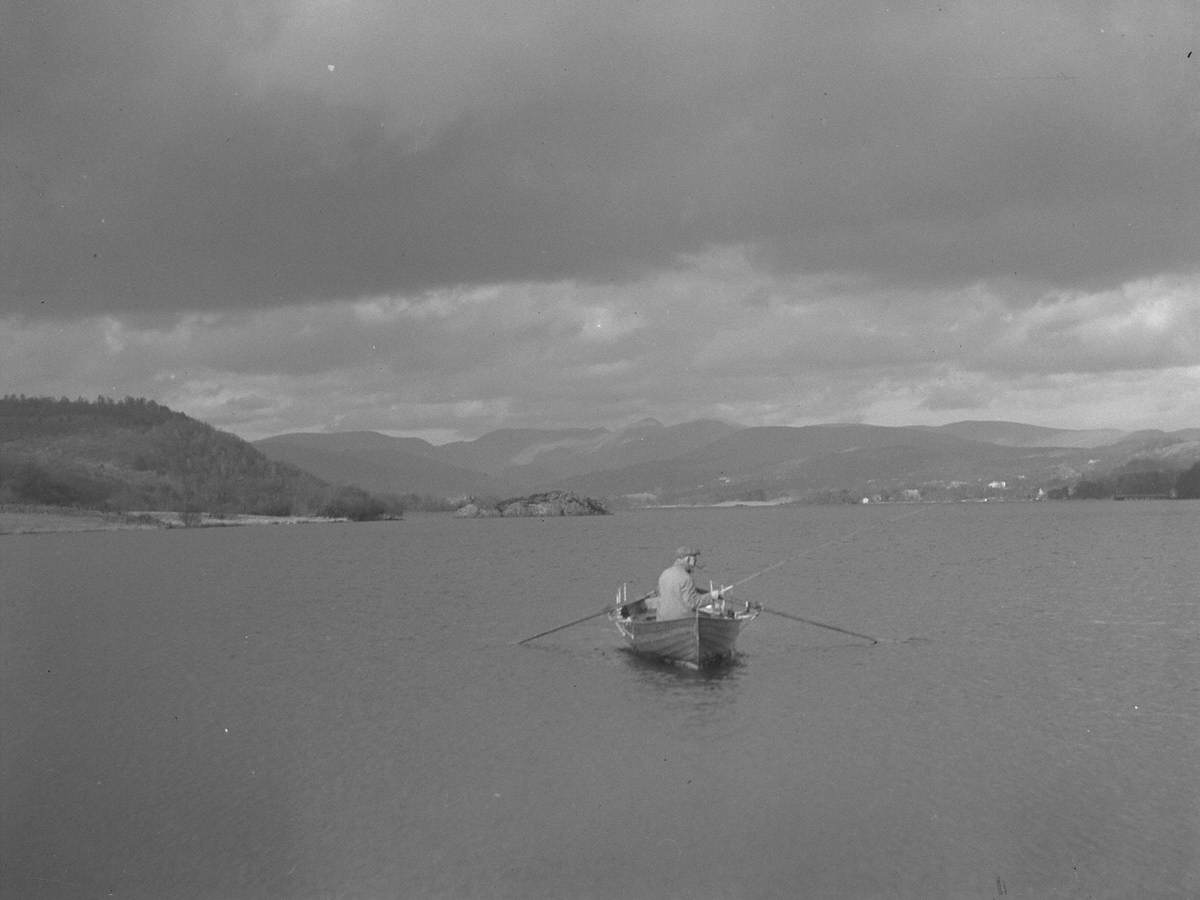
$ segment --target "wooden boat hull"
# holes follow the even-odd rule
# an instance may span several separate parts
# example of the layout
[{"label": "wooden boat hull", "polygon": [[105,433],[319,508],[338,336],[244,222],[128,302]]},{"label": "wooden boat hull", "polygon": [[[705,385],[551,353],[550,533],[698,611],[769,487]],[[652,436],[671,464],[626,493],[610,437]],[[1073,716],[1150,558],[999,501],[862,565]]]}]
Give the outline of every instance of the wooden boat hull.
[{"label": "wooden boat hull", "polygon": [[699,610],[689,617],[664,621],[659,621],[644,614],[623,615],[621,609],[614,610],[610,617],[631,648],[637,653],[697,668],[729,661],[734,655],[737,638],[745,624],[757,617],[760,611],[756,606],[725,613],[716,613]]}]

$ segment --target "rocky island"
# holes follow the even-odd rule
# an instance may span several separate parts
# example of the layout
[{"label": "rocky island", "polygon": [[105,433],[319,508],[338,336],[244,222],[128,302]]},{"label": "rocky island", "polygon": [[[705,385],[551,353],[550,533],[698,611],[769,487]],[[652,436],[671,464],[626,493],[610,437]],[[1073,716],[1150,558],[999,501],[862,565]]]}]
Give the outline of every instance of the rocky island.
[{"label": "rocky island", "polygon": [[581,497],[570,491],[552,491],[530,495],[526,497],[506,499],[492,504],[473,499],[455,511],[455,516],[463,518],[513,517],[540,517],[606,515],[610,513],[602,501],[588,497]]}]

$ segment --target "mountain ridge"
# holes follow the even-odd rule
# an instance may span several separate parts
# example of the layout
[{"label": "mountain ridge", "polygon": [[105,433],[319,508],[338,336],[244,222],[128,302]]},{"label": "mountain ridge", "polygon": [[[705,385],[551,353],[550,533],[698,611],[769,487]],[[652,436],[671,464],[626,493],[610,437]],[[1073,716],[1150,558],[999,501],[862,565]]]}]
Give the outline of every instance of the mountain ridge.
[{"label": "mountain ridge", "polygon": [[668,425],[646,418],[625,428],[507,429],[447,445],[367,431],[279,435],[252,443],[147,400],[90,401],[10,396],[0,399],[0,502],[31,502],[119,509],[180,508],[213,512],[281,515],[340,509],[355,517],[392,513],[404,505],[432,510],[454,508],[469,500],[500,501],[534,493],[558,492],[593,497],[614,507],[755,502],[856,502],[863,500],[1031,499],[1037,497],[1194,496],[1200,488],[1200,429],[1128,431],[1070,430],[995,421],[964,421],[941,426],[880,426],[857,423],[747,427],[711,419]]},{"label": "mountain ridge", "polygon": [[269,455],[287,452],[286,460],[333,481],[332,461],[307,457],[303,466],[295,446],[320,440],[328,452],[342,457],[337,473],[371,489],[399,493],[432,493],[411,456],[452,466],[436,484],[455,487],[458,495],[517,493],[534,489],[566,490],[636,504],[706,503],[735,500],[812,499],[835,493],[886,496],[950,497],[987,491],[1031,494],[1131,466],[1161,466],[1177,472],[1200,459],[1200,428],[1175,432],[1059,429],[1000,421],[962,421],[940,426],[881,426],[849,423],[800,426],[740,426],[715,420],[697,420],[669,426],[646,418],[625,428],[507,429],[447,445],[401,443],[417,440],[351,432],[342,451],[339,434],[297,436],[281,435],[255,443]]},{"label": "mountain ridge", "polygon": [[411,493],[431,496],[476,495],[508,495],[518,492],[518,487],[505,479],[491,476],[484,472],[438,459],[433,445],[417,438],[394,438],[374,432],[349,432],[350,438],[344,442],[340,433],[301,433],[264,439],[252,443],[268,457],[312,473],[323,472],[322,479],[334,484],[354,484],[366,490],[383,493]]},{"label": "mountain ridge", "polygon": [[949,433],[972,440],[1004,446],[1037,447],[1060,447],[1083,448],[1107,445],[1118,441],[1131,433],[1115,429],[1060,429],[996,420],[965,420],[937,426],[914,426]]}]

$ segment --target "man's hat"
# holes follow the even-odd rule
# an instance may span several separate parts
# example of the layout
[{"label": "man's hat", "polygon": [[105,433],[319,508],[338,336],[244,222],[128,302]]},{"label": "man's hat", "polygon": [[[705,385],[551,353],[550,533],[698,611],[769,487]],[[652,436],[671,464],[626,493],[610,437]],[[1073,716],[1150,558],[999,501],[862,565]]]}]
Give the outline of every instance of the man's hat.
[{"label": "man's hat", "polygon": [[676,559],[683,558],[690,556],[699,556],[701,552],[698,547],[684,545],[678,548],[676,552]]}]

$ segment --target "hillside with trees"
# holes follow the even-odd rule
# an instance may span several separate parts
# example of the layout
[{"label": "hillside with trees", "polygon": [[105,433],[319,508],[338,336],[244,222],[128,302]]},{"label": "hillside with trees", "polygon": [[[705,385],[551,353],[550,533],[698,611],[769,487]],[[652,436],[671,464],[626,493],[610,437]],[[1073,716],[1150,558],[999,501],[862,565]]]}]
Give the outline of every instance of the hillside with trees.
[{"label": "hillside with trees", "polygon": [[130,397],[117,401],[101,396],[94,401],[10,396],[0,397],[0,503],[74,507],[119,512],[138,510],[170,510],[204,512],[216,515],[319,516],[371,519],[401,513],[398,499],[377,497],[353,486],[333,486],[287,463],[272,460],[247,442],[154,402]]},{"label": "hillside with trees", "polygon": [[1181,499],[1200,499],[1200,462],[1183,471],[1164,468],[1154,460],[1135,459],[1102,477],[1082,478],[1066,494],[1074,499],[1176,498]]},{"label": "hillside with trees", "polygon": [[1200,499],[1200,463],[1196,463],[1180,475],[1176,483],[1176,491],[1178,499]]}]

